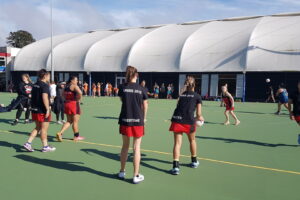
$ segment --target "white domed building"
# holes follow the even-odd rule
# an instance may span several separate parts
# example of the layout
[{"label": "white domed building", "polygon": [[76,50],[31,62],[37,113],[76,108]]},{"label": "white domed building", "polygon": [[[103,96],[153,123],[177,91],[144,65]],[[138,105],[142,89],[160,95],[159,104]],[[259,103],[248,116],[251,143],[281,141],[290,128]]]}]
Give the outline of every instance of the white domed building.
[{"label": "white domed building", "polygon": [[[285,83],[289,89],[293,89],[300,78],[300,13],[290,13],[267,16],[261,16],[234,18],[220,20],[204,21],[154,26],[112,30],[99,30],[86,33],[75,33],[53,36],[53,66],[55,70],[55,81],[64,81],[71,75],[77,75],[81,81],[102,82],[109,82],[116,86],[124,81],[124,72],[127,65],[136,66],[140,73],[139,80],[146,80],[147,86],[151,91],[155,82],[160,85],[174,83],[176,97],[186,75],[194,75],[197,80],[197,90],[204,96],[217,97],[220,93],[220,86],[228,82],[230,92],[237,98],[245,98],[250,101],[264,99],[266,94],[265,81],[269,77],[275,89],[279,83]],[[13,77],[18,77],[22,73],[27,72],[34,76],[37,70],[44,68],[50,71],[51,67],[51,51],[50,38],[46,38],[24,47],[16,57],[12,71]],[[15,82],[19,78],[13,78]]]}]

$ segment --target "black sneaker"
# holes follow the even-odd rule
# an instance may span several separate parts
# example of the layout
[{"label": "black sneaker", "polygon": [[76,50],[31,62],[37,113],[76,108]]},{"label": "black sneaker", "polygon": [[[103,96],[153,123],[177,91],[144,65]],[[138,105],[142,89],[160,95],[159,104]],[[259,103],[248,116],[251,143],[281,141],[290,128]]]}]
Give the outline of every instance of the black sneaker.
[{"label": "black sneaker", "polygon": [[18,124],[18,120],[14,120],[14,122],[10,125],[15,126]]},{"label": "black sneaker", "polygon": [[273,114],[277,115],[280,115],[280,112],[278,111]]}]

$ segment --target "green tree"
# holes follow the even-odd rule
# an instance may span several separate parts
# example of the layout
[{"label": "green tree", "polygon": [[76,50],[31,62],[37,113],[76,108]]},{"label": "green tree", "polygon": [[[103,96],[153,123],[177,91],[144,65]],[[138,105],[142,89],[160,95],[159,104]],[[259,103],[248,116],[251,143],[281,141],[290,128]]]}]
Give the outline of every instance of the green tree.
[{"label": "green tree", "polygon": [[7,38],[7,44],[10,46],[18,48],[23,48],[23,47],[36,41],[33,37],[32,34],[26,31],[22,30],[19,30],[15,32],[10,32],[8,37]]}]

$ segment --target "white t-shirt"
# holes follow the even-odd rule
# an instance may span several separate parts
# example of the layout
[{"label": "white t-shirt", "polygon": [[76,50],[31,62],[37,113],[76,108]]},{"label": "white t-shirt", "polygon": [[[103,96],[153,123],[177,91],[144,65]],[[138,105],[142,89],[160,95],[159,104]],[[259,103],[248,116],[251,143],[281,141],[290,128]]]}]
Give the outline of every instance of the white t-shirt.
[{"label": "white t-shirt", "polygon": [[54,84],[51,84],[50,87],[50,93],[51,97],[56,97],[56,87],[58,87]]}]

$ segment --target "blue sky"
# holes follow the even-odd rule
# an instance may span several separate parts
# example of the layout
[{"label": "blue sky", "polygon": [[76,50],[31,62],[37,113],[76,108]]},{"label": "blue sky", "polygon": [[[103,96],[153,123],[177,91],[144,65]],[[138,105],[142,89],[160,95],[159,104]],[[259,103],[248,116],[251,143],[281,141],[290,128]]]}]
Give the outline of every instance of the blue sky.
[{"label": "blue sky", "polygon": [[[213,19],[221,19],[231,17],[261,15],[268,15],[277,13],[296,12],[300,12],[300,0],[53,0],[54,10],[53,9],[54,21],[54,33],[58,34],[74,32],[83,32],[100,29],[141,26],[160,24],[178,23],[183,22]],[[50,33],[49,6],[49,0],[0,0],[0,46],[4,45],[9,32],[22,29],[31,32],[36,39],[48,37]]]}]

